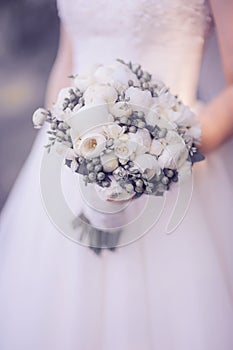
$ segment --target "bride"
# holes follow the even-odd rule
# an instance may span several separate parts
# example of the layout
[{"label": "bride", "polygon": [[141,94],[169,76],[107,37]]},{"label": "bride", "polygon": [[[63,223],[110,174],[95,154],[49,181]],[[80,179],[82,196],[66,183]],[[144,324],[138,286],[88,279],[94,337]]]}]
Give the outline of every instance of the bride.
[{"label": "bride", "polygon": [[[154,1],[150,0],[107,1],[59,0],[58,7],[61,20],[61,33],[59,51],[49,80],[46,105],[51,106],[61,88],[70,84],[67,77],[70,73],[84,72],[92,63],[110,63],[119,57],[127,61],[140,62],[144,68],[163,80],[182,100],[197,112],[202,125],[202,150],[206,155],[206,160],[194,168],[194,190],[189,208],[183,220],[171,236],[163,233],[166,216],[140,239],[115,251],[106,250],[99,256],[89,249],[73,242],[60,234],[49,220],[41,201],[39,176],[45,133],[41,132],[12,192],[1,217],[0,248],[0,350],[32,349],[55,350],[75,349],[90,350],[143,350],[229,350],[233,348],[233,332],[232,265],[233,261],[232,210],[233,193],[232,188],[231,143],[229,139],[233,134],[233,47],[231,38],[233,15],[233,1],[175,0]],[[201,103],[196,98],[196,91],[204,45],[207,40],[211,19],[215,22],[226,80],[226,88],[206,106],[200,108]]]}]

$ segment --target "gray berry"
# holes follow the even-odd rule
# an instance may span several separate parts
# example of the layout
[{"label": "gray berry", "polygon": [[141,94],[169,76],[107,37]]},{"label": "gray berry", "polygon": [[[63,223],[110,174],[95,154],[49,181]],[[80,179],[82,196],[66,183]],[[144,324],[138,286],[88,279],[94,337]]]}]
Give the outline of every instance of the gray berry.
[{"label": "gray berry", "polygon": [[135,126],[130,126],[129,128],[129,132],[134,133],[136,133],[137,129]]},{"label": "gray berry", "polygon": [[95,181],[96,179],[96,174],[94,172],[90,172],[92,173],[89,173],[88,177],[90,181]]},{"label": "gray berry", "polygon": [[101,181],[102,180],[105,178],[105,173],[103,172],[99,172],[97,175],[97,179]]},{"label": "gray berry", "polygon": [[94,168],[95,172],[99,172],[98,173],[102,170],[102,165],[100,164],[96,165]]}]

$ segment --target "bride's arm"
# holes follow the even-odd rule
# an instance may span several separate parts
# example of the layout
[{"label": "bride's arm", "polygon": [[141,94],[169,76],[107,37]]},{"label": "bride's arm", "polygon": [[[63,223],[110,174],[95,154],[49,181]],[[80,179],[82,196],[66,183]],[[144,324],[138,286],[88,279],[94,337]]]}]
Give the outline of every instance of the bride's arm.
[{"label": "bride's arm", "polygon": [[232,136],[233,136],[233,41],[232,37],[233,33],[233,0],[210,0],[213,15],[215,22],[218,40],[222,61],[226,82],[226,86],[224,90],[206,106],[199,117],[202,125],[202,141],[201,148],[204,154],[205,153],[214,149]]},{"label": "bride's arm", "polygon": [[60,31],[60,35],[59,44],[57,55],[51,71],[47,86],[46,97],[45,103],[47,108],[50,108],[52,104],[56,99],[58,93],[62,87],[68,86],[72,83],[68,77],[72,72],[72,47],[70,38],[63,26],[61,25]]}]

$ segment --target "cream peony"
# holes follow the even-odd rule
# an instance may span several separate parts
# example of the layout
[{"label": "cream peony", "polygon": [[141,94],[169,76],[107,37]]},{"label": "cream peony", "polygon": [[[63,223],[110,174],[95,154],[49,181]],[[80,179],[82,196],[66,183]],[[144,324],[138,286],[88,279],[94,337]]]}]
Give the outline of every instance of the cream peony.
[{"label": "cream peony", "polygon": [[82,138],[81,140],[79,139],[76,140],[73,145],[74,145],[74,149],[77,155],[80,155],[88,159],[94,158],[99,156],[106,146],[106,141],[105,137],[101,134],[94,133],[90,133]]}]

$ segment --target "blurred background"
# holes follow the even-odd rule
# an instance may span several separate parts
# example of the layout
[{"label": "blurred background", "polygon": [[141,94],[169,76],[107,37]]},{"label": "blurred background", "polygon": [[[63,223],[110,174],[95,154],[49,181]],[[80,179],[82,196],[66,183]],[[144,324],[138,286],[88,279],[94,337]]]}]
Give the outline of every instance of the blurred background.
[{"label": "blurred background", "polygon": [[32,125],[31,118],[33,111],[44,103],[44,97],[48,76],[56,54],[59,34],[59,22],[55,0],[1,0],[0,5],[0,120],[0,211],[6,199],[8,194],[29,152],[36,133]]},{"label": "blurred background", "polygon": [[[9,192],[29,152],[36,134],[31,121],[32,112],[38,107],[43,105],[47,79],[56,54],[59,34],[59,22],[55,0],[0,0],[0,7],[0,121],[0,211],[3,206]],[[200,79],[198,95],[202,100],[207,101],[217,94],[224,84],[214,28],[212,28],[205,50]]]}]

